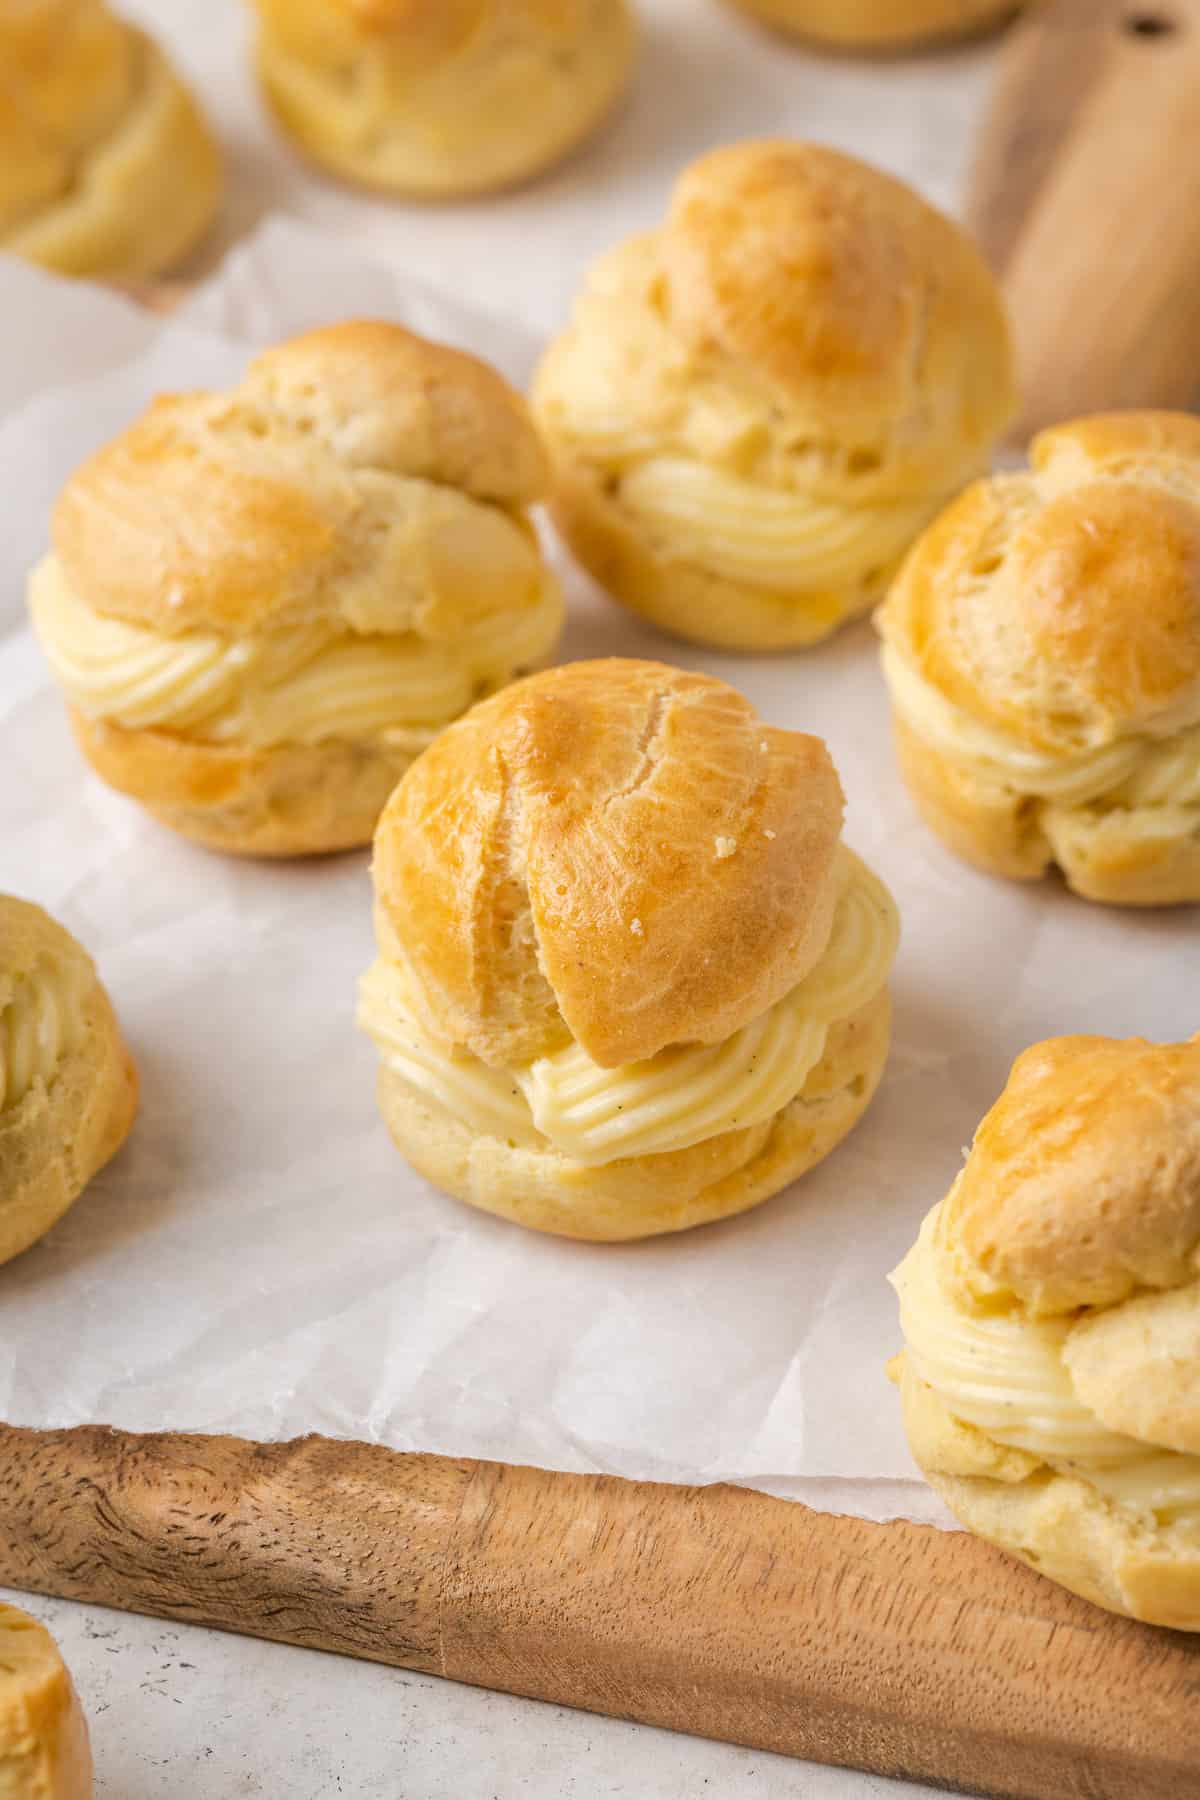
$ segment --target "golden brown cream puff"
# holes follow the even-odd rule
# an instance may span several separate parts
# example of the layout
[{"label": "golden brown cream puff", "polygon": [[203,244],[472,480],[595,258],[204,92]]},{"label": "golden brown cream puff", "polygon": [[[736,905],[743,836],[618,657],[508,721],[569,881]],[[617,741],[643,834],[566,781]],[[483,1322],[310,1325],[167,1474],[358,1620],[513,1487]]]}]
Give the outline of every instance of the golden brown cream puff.
[{"label": "golden brown cream puff", "polygon": [[0,8],[0,247],[66,274],[139,278],[159,273],[184,257],[203,236],[215,214],[222,186],[220,155],[200,109],[152,39],[108,10],[102,0],[17,0]]},{"label": "golden brown cream puff", "polygon": [[397,194],[434,198],[461,196],[516,184],[557,162],[595,129],[628,85],[637,37],[628,0],[255,0],[260,23],[256,65],[265,93],[280,122],[314,160],[342,176]]},{"label": "golden brown cream puff", "polygon": [[914,548],[878,616],[901,770],[926,822],[957,853],[990,873],[1035,880],[1057,865],[1073,890],[1093,900],[1147,907],[1200,900],[1200,421],[1188,414],[1130,413],[1091,418],[1044,432],[1034,442],[1029,471],[979,482],[945,513]]},{"label": "golden brown cream puff", "polygon": [[951,496],[982,471],[1016,404],[1011,349],[1002,302],[992,276],[963,232],[895,179],[840,153],[815,145],[779,141],[733,145],[700,158],[679,179],[665,225],[621,244],[592,270],[568,330],[549,349],[536,380],[533,402],[553,459],[553,515],[570,548],[611,595],[667,631],[704,645],[757,650],[812,644],[878,600],[909,545]]},{"label": "golden brown cream puff", "polygon": [[735,4],[776,29],[840,49],[867,51],[896,51],[970,35],[997,24],[1015,12],[1020,0],[732,0]]},{"label": "golden brown cream puff", "polygon": [[65,692],[82,751],[99,774],[179,832],[214,848],[250,854],[291,855],[366,844],[394,782],[435,733],[483,695],[549,656],[561,626],[562,597],[542,555],[527,507],[545,491],[545,457],[521,399],[487,364],[387,323],[363,321],[318,330],[258,356],[238,389],[165,396],[71,477],[54,510],[51,552],[31,576],[30,604],[38,637]]},{"label": "golden brown cream puff", "polygon": [[888,978],[899,928],[887,888],[841,841],[843,794],[823,742],[763,724],[746,699],[717,679],[646,662],[615,660],[569,665],[527,679],[475,707],[412,766],[385,809],[374,843],[379,957],[361,985],[360,1021],[381,1050],[380,1105],[396,1144],[426,1178],[462,1200],[537,1229],[596,1241],[645,1237],[727,1217],[767,1199],[828,1154],[865,1111],[881,1076],[889,1044]]},{"label": "golden brown cream puff", "polygon": [[65,1213],[97,1171],[116,1153],[129,1133],[137,1107],[137,1076],[110,1002],[90,957],[69,933],[35,904],[0,894],[0,1265],[30,1247]]},{"label": "golden brown cream puff", "polygon": [[52,1636],[35,1619],[14,1606],[0,1603],[0,1794],[7,1800],[91,1800],[93,1789],[92,1763],[86,1723],[70,1676]]},{"label": "golden brown cream puff", "polygon": [[979,1128],[964,1169],[894,1276],[906,1348],[892,1370],[900,1384],[907,1432],[917,1463],[965,1526],[1102,1607],[1152,1623],[1200,1631],[1200,1037],[1179,1045],[1070,1036],[1036,1045],[1017,1059],[1004,1092]]}]

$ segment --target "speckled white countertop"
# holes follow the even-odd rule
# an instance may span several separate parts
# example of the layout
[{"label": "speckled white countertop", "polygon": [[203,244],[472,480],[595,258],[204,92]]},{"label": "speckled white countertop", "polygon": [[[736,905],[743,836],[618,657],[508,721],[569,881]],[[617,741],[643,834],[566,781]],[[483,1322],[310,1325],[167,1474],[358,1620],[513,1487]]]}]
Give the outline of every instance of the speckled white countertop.
[{"label": "speckled white countertop", "polygon": [[[200,268],[268,212],[286,210],[402,260],[407,268],[550,330],[561,319],[585,263],[620,234],[656,218],[676,170],[702,150],[730,138],[775,132],[821,138],[885,164],[946,206],[957,202],[971,128],[986,89],[991,51],[978,47],[902,63],[866,65],[805,55],[764,37],[713,0],[643,0],[647,39],[635,93],[608,133],[562,170],[523,192],[491,202],[436,208],[393,206],[348,192],[310,172],[270,131],[257,102],[248,70],[249,12],[233,0],[121,0],[158,33],[193,79],[228,145],[233,187],[220,230]],[[491,1694],[426,1677],[89,1608],[13,1595],[53,1629],[76,1676],[92,1725],[101,1800],[221,1800],[248,1794],[300,1800],[346,1795],[404,1800],[601,1800],[692,1800],[700,1794],[760,1796],[760,1800],[850,1800],[933,1792]]]}]

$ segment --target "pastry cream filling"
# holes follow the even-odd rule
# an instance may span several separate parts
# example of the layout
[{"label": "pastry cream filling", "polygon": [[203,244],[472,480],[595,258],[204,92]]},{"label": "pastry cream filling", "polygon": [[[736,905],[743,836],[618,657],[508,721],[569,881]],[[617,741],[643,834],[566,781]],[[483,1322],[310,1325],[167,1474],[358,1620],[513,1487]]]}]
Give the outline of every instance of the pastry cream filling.
[{"label": "pastry cream filling", "polygon": [[132,729],[166,729],[214,743],[234,742],[252,747],[373,738],[423,745],[446,722],[462,713],[489,684],[501,684],[518,668],[545,655],[557,628],[558,608],[553,585],[547,581],[539,604],[477,622],[452,649],[415,635],[365,635],[312,626],[233,639],[208,631],[170,636],[92,611],[71,589],[54,557],[45,558],[34,572],[30,586],[30,607],[37,636],[60,684],[79,710]]},{"label": "pastry cream filling", "polygon": [[90,968],[83,962],[62,963],[42,956],[29,974],[16,977],[9,997],[0,1010],[0,1111],[17,1105],[36,1084],[49,1085],[63,1059],[81,1043],[84,1029],[84,1004],[91,982]]},{"label": "pastry cream filling", "polygon": [[656,456],[633,467],[621,476],[620,499],[644,524],[675,547],[685,543],[688,562],[700,564],[723,579],[786,592],[806,589],[855,588],[892,567],[940,507],[940,498],[927,496],[918,501],[839,504],[768,488],[687,457]]},{"label": "pastry cream filling", "polygon": [[1133,808],[1165,804],[1200,804],[1200,726],[1187,727],[1163,742],[1148,735],[1131,736],[1105,746],[1069,755],[1047,754],[1022,746],[997,729],[971,717],[925,680],[892,645],[884,644],[882,654],[885,677],[898,716],[937,753],[975,775],[981,782],[1064,805],[1083,806],[1102,797],[1114,804]]},{"label": "pastry cream filling", "polygon": [[899,1298],[906,1354],[914,1373],[932,1388],[951,1414],[1000,1443],[1035,1454],[1053,1467],[1081,1477],[1113,1502],[1167,1519],[1200,1524],[1200,1457],[1163,1449],[1108,1428],[1078,1399],[1063,1353],[1075,1323],[1073,1318],[1030,1320],[1015,1314],[973,1313],[958,1303],[938,1279],[934,1238],[938,1208],[925,1219],[918,1241],[891,1278]]},{"label": "pastry cream filling", "polygon": [[405,970],[381,957],[361,982],[359,1022],[378,1045],[386,1065],[443,1106],[472,1131],[525,1143],[545,1142],[578,1163],[597,1167],[620,1159],[681,1150],[725,1132],[765,1122],[796,1098],[824,1053],[829,1027],[863,1008],[885,985],[898,941],[898,915],[887,889],[851,852],[842,851],[842,887],[827,948],[812,972],[775,1006],[718,1045],[673,1045],[647,1060],[617,1068],[601,1068],[577,1042],[521,1068],[493,1069],[460,1047],[449,1047],[432,1036],[417,1016]]}]

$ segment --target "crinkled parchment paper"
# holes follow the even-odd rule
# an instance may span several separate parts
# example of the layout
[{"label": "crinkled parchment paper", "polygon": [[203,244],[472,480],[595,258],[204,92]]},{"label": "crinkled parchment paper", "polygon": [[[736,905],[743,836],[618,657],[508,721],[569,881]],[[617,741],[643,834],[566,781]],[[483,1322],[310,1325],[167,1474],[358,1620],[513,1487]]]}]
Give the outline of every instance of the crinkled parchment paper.
[{"label": "crinkled parchment paper", "polygon": [[381,268],[304,228],[271,224],[169,323],[10,263],[0,266],[0,308],[9,348],[0,382],[0,888],[40,900],[96,954],[144,1077],[142,1112],[130,1144],[42,1245],[0,1272],[0,1417],[44,1426],[103,1419],[134,1429],[191,1428],[271,1437],[316,1430],[411,1448],[679,1481],[735,1480],[864,1517],[944,1518],[913,1471],[883,1366],[899,1340],[886,1276],[957,1169],[961,1151],[1019,1049],[1043,1035],[1084,1029],[1177,1038],[1195,1029],[1196,923],[1192,912],[1137,915],[1088,906],[1049,883],[1027,891],[962,868],[918,824],[894,770],[874,638],[865,623],[811,654],[756,660],[704,655],[653,636],[570,572],[569,655],[647,654],[708,667],[745,689],[768,719],[826,736],[850,796],[846,839],[883,873],[900,901],[905,933],[895,975],[895,1044],[887,1079],[865,1122],[827,1162],[782,1198],[730,1223],[629,1248],[585,1247],[530,1235],[442,1198],[406,1169],[374,1111],[375,1051],[353,1028],[354,982],[373,952],[366,853],[282,868],[220,859],[174,838],[85,772],[23,615],[23,574],[43,547],[52,496],[73,466],[160,389],[234,380],[254,343],[349,313],[382,313],[477,350],[523,382],[537,350],[523,328]]}]

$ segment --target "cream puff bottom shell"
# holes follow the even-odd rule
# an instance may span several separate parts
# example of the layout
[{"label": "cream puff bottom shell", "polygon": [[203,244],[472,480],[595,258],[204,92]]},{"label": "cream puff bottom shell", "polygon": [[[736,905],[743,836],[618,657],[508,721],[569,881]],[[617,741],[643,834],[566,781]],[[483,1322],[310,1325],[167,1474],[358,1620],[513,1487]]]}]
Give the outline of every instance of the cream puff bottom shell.
[{"label": "cream puff bottom shell", "polygon": [[1075,1593],[1107,1609],[1151,1624],[1200,1632],[1200,1539],[1179,1524],[1160,1524],[1111,1502],[1084,1478],[1055,1470],[1020,1450],[1009,1449],[951,1415],[933,1389],[915,1375],[902,1354],[890,1368],[900,1385],[905,1427],[912,1453],[930,1484],[965,1527]]},{"label": "cream puff bottom shell", "polygon": [[417,752],[381,743],[288,744],[263,747],[209,744],[166,732],[131,729],[69,709],[75,738],[88,762],[108,785],[136,799],[161,823],[209,849],[248,856],[279,857],[336,852],[367,843],[390,792]]},{"label": "cream puff bottom shell", "polygon": [[472,1205],[531,1228],[580,1240],[621,1241],[678,1231],[737,1214],[772,1196],[824,1158],[851,1130],[870,1103],[886,1064],[890,1035],[890,1003],[886,988],[854,1015],[830,1027],[824,1054],[795,1100],[762,1124],[721,1134],[684,1150],[617,1161],[597,1167],[582,1166],[555,1150],[522,1147],[472,1131],[436,1101],[385,1066],[379,1074],[378,1102],[394,1142],[418,1171],[439,1188]]},{"label": "cream puff bottom shell", "polygon": [[[563,537],[598,584],[665,633],[702,646],[736,650],[767,651],[803,647],[824,640],[839,625],[869,610],[879,599],[896,567],[896,557],[849,594],[836,583],[819,592],[799,580],[794,588],[770,588],[721,575],[655,541],[609,490],[603,473],[556,451],[551,443],[555,494],[549,510]],[[933,500],[914,512],[912,530],[917,533],[937,506]]]},{"label": "cream puff bottom shell", "polygon": [[894,51],[976,33],[995,25],[1015,11],[1020,0],[733,0],[734,4],[778,29],[815,41],[858,51]]}]

